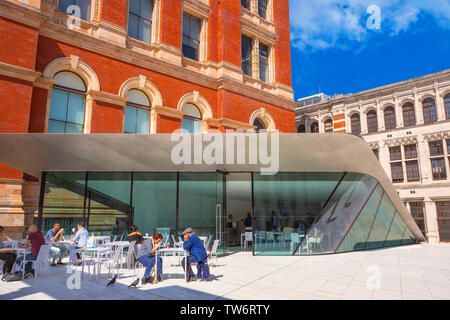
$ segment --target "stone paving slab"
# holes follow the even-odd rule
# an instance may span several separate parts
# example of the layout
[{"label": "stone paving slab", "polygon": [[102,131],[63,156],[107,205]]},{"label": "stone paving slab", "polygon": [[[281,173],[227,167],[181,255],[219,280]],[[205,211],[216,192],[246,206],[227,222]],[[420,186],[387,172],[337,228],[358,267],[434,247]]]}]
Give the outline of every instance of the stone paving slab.
[{"label": "stone paving slab", "polygon": [[[211,268],[213,282],[194,282],[188,283],[184,281],[181,267],[163,268],[171,277],[155,285],[139,285],[137,289],[126,287],[135,279],[134,272],[123,272],[114,287],[106,288],[107,278],[104,274],[102,279],[95,281],[86,276],[80,281],[81,288],[69,289],[67,285],[68,277],[67,268],[62,266],[51,267],[51,273],[40,278],[8,283],[0,281],[0,300],[21,299],[41,299],[94,300],[98,299],[117,300],[133,299],[138,300],[185,300],[246,299],[259,300],[280,299],[293,300],[328,299],[332,300],[341,299],[349,300],[362,299],[450,299],[450,244],[433,245],[423,244],[404,247],[324,256],[296,257],[254,257],[248,252],[242,252],[219,258],[217,266]],[[139,270],[140,275],[143,276],[143,270]]]}]

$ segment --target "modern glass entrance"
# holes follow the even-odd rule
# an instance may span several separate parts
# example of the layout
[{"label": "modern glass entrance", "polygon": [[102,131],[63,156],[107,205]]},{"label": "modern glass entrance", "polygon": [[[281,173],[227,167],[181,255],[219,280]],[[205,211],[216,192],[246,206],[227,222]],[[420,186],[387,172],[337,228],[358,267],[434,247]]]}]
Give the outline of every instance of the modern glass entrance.
[{"label": "modern glass entrance", "polygon": [[364,174],[323,172],[319,173],[303,172],[290,173],[282,172],[275,175],[262,175],[258,173],[187,172],[43,172],[38,224],[45,233],[57,219],[69,235],[79,221],[84,221],[91,234],[113,234],[126,238],[130,224],[136,224],[143,235],[159,232],[172,243],[172,234],[177,241],[185,228],[190,227],[200,236],[211,238],[210,244],[219,239],[221,252],[239,250],[241,234],[245,232],[244,221],[248,214],[252,217],[253,249],[254,255],[305,255],[343,252],[409,244],[415,241],[411,232],[379,183],[373,178]]}]

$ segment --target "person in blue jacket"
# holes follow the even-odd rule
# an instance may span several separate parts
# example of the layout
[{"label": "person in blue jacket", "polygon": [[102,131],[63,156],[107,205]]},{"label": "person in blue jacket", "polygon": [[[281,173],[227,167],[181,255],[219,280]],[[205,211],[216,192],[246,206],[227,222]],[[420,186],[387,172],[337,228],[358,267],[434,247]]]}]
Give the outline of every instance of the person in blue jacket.
[{"label": "person in blue jacket", "polygon": [[[197,278],[204,281],[209,281],[209,268],[207,262],[207,254],[202,241],[193,231],[192,228],[186,228],[183,233],[184,240],[183,249],[189,251],[189,255],[187,258],[187,266],[189,271],[188,277],[188,281],[195,281],[196,278],[191,268],[191,263],[196,261],[197,265]],[[185,257],[182,261],[183,268],[185,268]]]}]

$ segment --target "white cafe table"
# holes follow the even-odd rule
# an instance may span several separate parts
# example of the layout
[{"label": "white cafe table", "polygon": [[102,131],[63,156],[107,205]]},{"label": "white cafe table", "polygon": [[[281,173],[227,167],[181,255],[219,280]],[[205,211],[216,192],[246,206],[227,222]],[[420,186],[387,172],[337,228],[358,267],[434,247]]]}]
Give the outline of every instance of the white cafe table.
[{"label": "white cafe table", "polygon": [[185,256],[185,264],[184,273],[186,283],[188,281],[187,276],[188,272],[187,267],[187,257],[189,256],[189,252],[188,251],[183,249],[184,248],[164,248],[156,251],[155,258],[155,272],[157,276],[158,264],[158,255],[162,255],[165,253],[174,253],[179,256],[180,256],[180,254]]},{"label": "white cafe table", "polygon": [[99,245],[105,243],[106,241],[111,239],[111,237],[109,236],[94,236],[94,243],[95,245]]},{"label": "white cafe table", "polygon": [[106,247],[115,247],[115,248],[120,250],[120,258],[119,273],[121,267],[123,255],[124,248],[129,248],[130,246],[130,242],[128,241],[113,241],[115,242],[104,243],[99,246]]},{"label": "white cafe table", "polygon": [[[25,257],[30,248],[17,248],[11,247],[9,248],[0,248],[0,252],[6,252],[15,251],[18,258],[21,254],[23,257],[24,260],[25,258]],[[22,263],[22,280],[24,279],[25,267],[26,263]],[[16,264],[14,261],[14,266],[16,266]]]}]

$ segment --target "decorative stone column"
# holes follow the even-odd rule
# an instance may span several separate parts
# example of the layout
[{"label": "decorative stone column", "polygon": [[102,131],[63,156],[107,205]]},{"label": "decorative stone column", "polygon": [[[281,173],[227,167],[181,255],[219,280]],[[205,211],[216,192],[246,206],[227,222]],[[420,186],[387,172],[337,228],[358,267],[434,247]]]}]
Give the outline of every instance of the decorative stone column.
[{"label": "decorative stone column", "polygon": [[422,124],[424,123],[423,116],[422,108],[421,103],[418,98],[417,89],[415,86],[413,90],[414,94],[414,104],[416,123],[417,125]]},{"label": "decorative stone column", "polygon": [[22,239],[25,232],[25,213],[23,209],[22,190],[24,180],[14,179],[0,179],[0,225],[4,226],[9,237],[13,239]]},{"label": "decorative stone column", "polygon": [[437,119],[438,121],[442,121],[446,119],[444,102],[443,100],[443,96],[442,96],[437,82],[435,82],[434,85],[435,95],[435,99],[437,114]]},{"label": "decorative stone column", "polygon": [[431,167],[429,159],[429,151],[428,142],[424,140],[424,139],[423,135],[418,135],[417,138],[417,151],[419,160],[420,170],[420,175],[422,179],[421,183],[428,183],[433,181],[432,176]]},{"label": "decorative stone column", "polygon": [[259,57],[259,40],[255,39],[253,40],[252,53],[252,74],[253,78],[257,78],[258,79],[260,78]]},{"label": "decorative stone column", "polygon": [[437,215],[436,206],[433,200],[427,200],[425,202],[424,200],[425,208],[424,216],[427,227],[427,234],[428,242],[431,244],[439,243],[439,235],[438,228]]},{"label": "decorative stone column", "polygon": [[398,95],[396,91],[394,94],[394,109],[396,120],[396,126],[397,128],[401,128],[404,127],[402,114],[402,110],[400,105],[399,104]]}]

